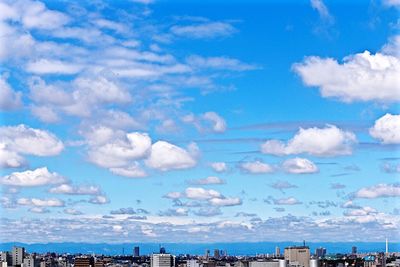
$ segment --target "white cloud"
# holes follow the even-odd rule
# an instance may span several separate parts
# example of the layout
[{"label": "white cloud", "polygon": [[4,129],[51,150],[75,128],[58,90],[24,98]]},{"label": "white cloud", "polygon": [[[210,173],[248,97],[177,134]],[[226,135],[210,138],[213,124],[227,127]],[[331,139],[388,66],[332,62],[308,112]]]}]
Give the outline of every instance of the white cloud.
[{"label": "white cloud", "polygon": [[228,167],[226,163],[224,162],[214,162],[210,164],[211,168],[216,172],[220,173],[224,172],[228,170]]},{"label": "white cloud", "polygon": [[80,195],[98,195],[102,192],[101,191],[100,187],[91,185],[87,186],[83,185],[75,186],[68,184],[62,184],[60,185],[49,189],[50,194],[51,193],[58,194]]},{"label": "white cloud", "polygon": [[369,132],[372,137],[381,141],[382,143],[387,144],[400,144],[400,115],[394,115],[387,113],[382,117],[375,121],[375,123],[373,127],[369,129]]},{"label": "white cloud", "polygon": [[16,152],[9,149],[8,148],[7,144],[4,143],[0,143],[0,167],[5,168],[15,168],[20,167],[26,164],[26,160],[20,155]]},{"label": "white cloud", "polygon": [[16,186],[29,187],[46,185],[53,184],[59,184],[65,182],[65,178],[61,176],[55,172],[49,172],[47,168],[43,167],[44,168],[40,168],[33,170],[29,170],[22,172],[14,172],[1,178],[1,183],[4,185]]},{"label": "white cloud", "polygon": [[196,55],[191,55],[193,56],[189,56],[186,60],[189,65],[194,68],[214,69],[221,70],[244,71],[249,70],[253,70],[257,68],[256,66],[248,64],[242,62],[237,59],[226,57],[204,57]]},{"label": "white cloud", "polygon": [[[151,138],[145,133],[134,132],[130,133],[115,133],[112,129],[104,127],[100,127],[93,129],[93,132],[87,134],[89,138],[88,141],[90,145],[88,153],[88,160],[99,166],[109,168],[114,168],[132,166],[132,160],[139,159],[146,157],[150,151],[151,147]],[[114,169],[114,172],[123,173],[118,169]]]},{"label": "white cloud", "polygon": [[140,167],[139,163],[135,161],[130,165],[126,167],[110,168],[110,171],[115,174],[122,176],[133,178],[142,178],[147,176],[148,175],[145,170],[144,170]]},{"label": "white cloud", "polygon": [[201,38],[208,39],[218,37],[224,37],[229,36],[235,33],[236,29],[230,24],[222,22],[205,22],[207,23],[202,23],[190,25],[182,26],[184,25],[178,25],[172,26],[170,30],[174,34],[178,36],[196,39],[203,39]]},{"label": "white cloud", "polygon": [[365,216],[378,213],[377,212],[377,210],[373,208],[367,206],[365,207],[360,207],[356,209],[354,209],[346,210],[344,213],[345,216]]},{"label": "white cloud", "polygon": [[384,5],[389,6],[396,7],[400,8],[400,0],[383,0]]},{"label": "white cloud", "polygon": [[158,141],[152,145],[151,152],[150,156],[146,159],[145,164],[149,167],[163,171],[178,169],[185,169],[193,167],[196,165],[196,161],[195,156],[197,148],[190,149],[186,150],[167,142],[163,141]]},{"label": "white cloud", "polygon": [[6,75],[2,75],[1,77],[0,75],[0,110],[12,110],[18,108],[22,106],[22,100],[21,102],[22,93],[13,91],[11,87],[6,80]]},{"label": "white cloud", "polygon": [[72,208],[66,208],[68,209],[64,209],[64,213],[70,215],[80,215],[84,214],[80,211]]},{"label": "white cloud", "polygon": [[287,197],[289,198],[274,199],[273,201],[275,205],[294,205],[301,204],[301,202],[295,198],[293,197]]},{"label": "white cloud", "polygon": [[33,207],[29,209],[30,212],[35,213],[42,214],[46,213],[50,213],[50,210],[44,207]]},{"label": "white cloud", "polygon": [[361,188],[356,193],[355,191],[354,197],[359,198],[375,199],[376,198],[396,197],[400,197],[400,185],[398,184],[387,184],[381,183],[383,184],[378,184],[374,186]]},{"label": "white cloud", "polygon": [[[53,134],[47,131],[38,129],[30,128],[22,124],[17,126],[5,126],[0,128],[0,141],[2,149],[1,148],[2,153],[16,154],[25,154],[39,156],[51,156],[58,155],[64,148],[63,143]],[[3,166],[8,164],[1,163]],[[1,155],[0,159],[3,158]],[[4,152],[7,150],[9,152]]]},{"label": "white cloud", "polygon": [[193,124],[198,130],[202,132],[211,131],[217,133],[222,133],[226,131],[227,126],[226,122],[220,115],[215,112],[211,111],[196,116],[193,114],[189,114],[183,117],[182,120],[183,122]]},{"label": "white cloud", "polygon": [[203,200],[214,198],[218,198],[221,197],[221,194],[217,191],[211,189],[209,190],[202,188],[201,188],[190,187],[185,190],[185,197],[190,199]]},{"label": "white cloud", "polygon": [[278,140],[269,140],[261,145],[261,152],[266,154],[281,155],[301,154],[305,153],[316,156],[326,156],[349,155],[352,153],[352,145],[357,142],[356,136],[351,132],[342,130],[333,125],[328,125],[324,128],[316,128],[318,127],[304,129],[300,128],[299,132],[291,139],[286,144]]},{"label": "white cloud", "polygon": [[282,166],[285,172],[291,173],[294,174],[300,174],[315,173],[319,171],[317,166],[311,161],[307,159],[303,158],[301,158],[295,157],[297,158],[289,159],[283,162]]},{"label": "white cloud", "polygon": [[221,133],[225,132],[227,126],[225,120],[215,112],[207,112],[202,115],[202,117],[203,119],[210,122],[212,125],[212,130],[217,133]]},{"label": "white cloud", "polygon": [[20,198],[17,200],[17,204],[26,206],[43,207],[64,207],[65,205],[64,201],[54,198],[48,199],[28,198]]},{"label": "white cloud", "polygon": [[90,199],[89,198],[89,203],[101,205],[109,203],[110,201],[107,197],[102,195],[97,195],[99,196],[95,196]]},{"label": "white cloud", "polygon": [[323,97],[333,97],[345,102],[364,101],[394,102],[400,100],[400,59],[393,56],[380,53],[372,54],[368,51],[345,57],[342,64],[331,58],[321,58],[316,56],[306,57],[302,63],[297,63],[292,66],[294,70],[302,79],[305,85],[319,87],[321,93]]},{"label": "white cloud", "polygon": [[26,70],[29,72],[36,74],[69,74],[67,75],[75,74],[79,72],[83,69],[83,66],[76,64],[65,62],[59,60],[47,59],[41,59],[32,62],[28,62],[26,66]]},{"label": "white cloud", "polygon": [[240,205],[242,204],[242,200],[240,198],[236,197],[229,197],[227,198],[213,198],[209,200],[209,203],[214,206],[235,206]]},{"label": "white cloud", "polygon": [[210,176],[205,178],[196,180],[189,180],[188,183],[196,185],[202,185],[219,184],[224,184],[225,182],[224,180],[218,177],[214,176]]},{"label": "white cloud", "polygon": [[45,106],[31,106],[31,110],[32,114],[40,120],[47,123],[54,123],[60,121],[60,118],[56,112],[51,107]]},{"label": "white cloud", "polygon": [[261,174],[270,173],[274,172],[274,168],[270,165],[262,162],[258,160],[257,160],[253,162],[245,162],[240,164],[239,167],[244,171],[251,174]]},{"label": "white cloud", "polygon": [[316,9],[317,10],[319,14],[322,19],[328,21],[328,22],[332,22],[333,20],[333,18],[329,12],[328,8],[326,6],[322,0],[310,0],[312,8]]},{"label": "white cloud", "polygon": [[171,192],[167,193],[164,197],[166,198],[173,199],[178,199],[184,196],[183,195],[183,194],[179,192]]}]

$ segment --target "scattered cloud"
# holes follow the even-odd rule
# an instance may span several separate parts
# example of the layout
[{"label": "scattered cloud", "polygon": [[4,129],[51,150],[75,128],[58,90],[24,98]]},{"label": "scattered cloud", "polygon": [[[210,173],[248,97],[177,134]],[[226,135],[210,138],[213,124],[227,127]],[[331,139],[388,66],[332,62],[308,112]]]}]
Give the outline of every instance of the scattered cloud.
[{"label": "scattered cloud", "polygon": [[228,23],[222,22],[205,22],[201,23],[187,25],[175,25],[171,27],[170,31],[175,35],[181,37],[196,39],[208,39],[220,37],[227,37],[233,34],[237,31],[235,27]]},{"label": "scattered cloud", "polygon": [[352,152],[352,145],[357,142],[356,136],[351,132],[342,130],[333,125],[327,125],[323,128],[314,127],[305,129],[301,128],[292,139],[288,140],[286,144],[279,140],[269,140],[261,145],[261,152],[265,154],[270,154],[279,156],[297,154],[309,154],[315,156],[321,156],[325,157],[343,155],[350,155]]},{"label": "scattered cloud", "polygon": [[300,158],[296,157],[296,158],[285,160],[282,165],[283,168],[285,172],[295,174],[302,174],[317,173],[319,170],[317,166],[311,161],[307,159],[303,158]]},{"label": "scattered cloud", "polygon": [[396,197],[400,197],[400,184],[388,184],[382,183],[369,187],[365,187],[360,189],[356,192],[354,193],[354,197],[357,198],[362,198],[373,199],[377,198]]},{"label": "scattered cloud", "polygon": [[62,183],[67,180],[56,172],[49,172],[46,167],[41,167],[43,168],[38,168],[34,170],[29,170],[21,172],[14,172],[8,175],[4,176],[1,180],[1,184],[10,186],[27,187],[43,186],[44,185],[58,184]]},{"label": "scattered cloud", "polygon": [[20,198],[17,200],[17,204],[20,205],[26,206],[41,207],[64,207],[65,205],[64,201],[54,198],[49,199],[29,198]]},{"label": "scattered cloud", "polygon": [[203,185],[220,184],[225,184],[226,182],[222,179],[218,177],[214,176],[210,176],[205,178],[196,180],[188,180],[187,183],[194,185]]},{"label": "scattered cloud", "polygon": [[22,107],[22,94],[21,92],[17,92],[12,89],[10,85],[7,81],[7,75],[4,74],[0,76],[0,110],[5,110],[3,111],[12,110]]},{"label": "scattered cloud", "polygon": [[239,163],[239,168],[243,171],[250,174],[263,174],[275,172],[273,166],[270,165],[259,160],[255,160],[257,161],[249,162],[244,162],[240,164]]},{"label": "scattered cloud", "polygon": [[369,132],[372,137],[379,140],[384,144],[400,144],[400,115],[393,115],[388,113],[377,120],[376,120],[373,127],[369,129]]},{"label": "scattered cloud", "polygon": [[89,185],[88,186],[84,185],[75,186],[68,184],[62,184],[55,187],[49,189],[50,194],[51,193],[58,194],[79,195],[97,195],[101,194],[101,190],[99,186]]},{"label": "scattered cloud", "polygon": [[302,204],[302,202],[301,202],[295,198],[293,197],[289,197],[287,198],[273,199],[273,203],[276,205],[295,205]]},{"label": "scattered cloud", "polygon": [[228,170],[228,167],[226,163],[224,162],[214,162],[210,164],[211,168],[216,172],[220,173],[225,172]]}]

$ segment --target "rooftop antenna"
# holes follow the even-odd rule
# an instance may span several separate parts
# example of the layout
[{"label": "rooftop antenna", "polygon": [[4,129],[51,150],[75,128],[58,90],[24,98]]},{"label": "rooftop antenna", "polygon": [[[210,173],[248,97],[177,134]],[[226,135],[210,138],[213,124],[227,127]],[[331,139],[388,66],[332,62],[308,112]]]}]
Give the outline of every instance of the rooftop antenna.
[{"label": "rooftop antenna", "polygon": [[305,246],[305,240],[303,240],[303,246]]}]

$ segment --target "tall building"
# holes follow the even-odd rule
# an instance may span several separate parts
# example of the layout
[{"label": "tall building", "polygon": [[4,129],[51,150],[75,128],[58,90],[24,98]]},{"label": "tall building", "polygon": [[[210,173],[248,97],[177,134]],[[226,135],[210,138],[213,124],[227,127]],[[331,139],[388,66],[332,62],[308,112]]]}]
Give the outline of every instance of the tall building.
[{"label": "tall building", "polygon": [[13,266],[20,265],[23,263],[23,260],[25,256],[25,248],[21,247],[17,247],[15,245],[12,249],[12,264]]},{"label": "tall building", "polygon": [[151,267],[171,267],[175,266],[175,258],[173,255],[169,254],[163,254],[159,253],[161,254],[152,254],[151,257]]},{"label": "tall building", "polygon": [[326,256],[326,248],[319,247],[321,248],[316,248],[315,253],[316,257],[318,258],[322,258]]},{"label": "tall building", "polygon": [[199,264],[198,260],[192,259],[191,260],[187,260],[187,267],[200,267],[200,262]]},{"label": "tall building", "polygon": [[139,257],[140,255],[140,250],[139,246],[135,246],[134,249],[134,254],[133,252],[134,256],[135,257]]},{"label": "tall building", "polygon": [[280,255],[280,247],[277,246],[275,249],[275,257],[279,257]]},{"label": "tall building", "polygon": [[220,253],[219,249],[214,249],[214,258],[220,258]]},{"label": "tall building", "polygon": [[352,255],[357,254],[357,247],[356,246],[352,246],[352,252],[350,253],[354,254]]},{"label": "tall building", "polygon": [[304,267],[310,267],[310,250],[308,246],[293,246],[291,247],[286,247],[284,251],[284,256],[285,260],[287,260],[291,266]]}]

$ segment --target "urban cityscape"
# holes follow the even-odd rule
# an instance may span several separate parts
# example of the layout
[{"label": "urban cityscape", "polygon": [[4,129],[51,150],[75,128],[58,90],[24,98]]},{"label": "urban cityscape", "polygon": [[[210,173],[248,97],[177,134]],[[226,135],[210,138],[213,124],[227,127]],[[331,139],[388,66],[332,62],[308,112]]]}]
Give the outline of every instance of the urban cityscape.
[{"label": "urban cityscape", "polygon": [[89,255],[65,253],[61,254],[49,252],[43,253],[27,252],[24,247],[13,246],[11,251],[4,251],[0,253],[1,267],[6,267],[10,266],[19,267],[129,267],[137,266],[150,267],[345,267],[349,266],[360,267],[400,267],[400,252],[389,252],[387,242],[385,252],[359,253],[354,245],[348,253],[340,254],[342,253],[331,254],[323,247],[317,248],[313,251],[310,251],[310,247],[304,242],[302,246],[276,247],[274,252],[249,256],[233,256],[229,255],[228,251],[216,248],[212,250],[207,249],[203,255],[194,255],[184,254],[174,255],[169,253],[165,247],[160,246],[159,251],[146,255],[140,253],[140,246],[134,246],[131,252],[113,256],[94,254]]}]

